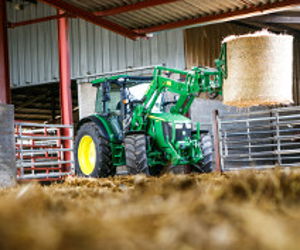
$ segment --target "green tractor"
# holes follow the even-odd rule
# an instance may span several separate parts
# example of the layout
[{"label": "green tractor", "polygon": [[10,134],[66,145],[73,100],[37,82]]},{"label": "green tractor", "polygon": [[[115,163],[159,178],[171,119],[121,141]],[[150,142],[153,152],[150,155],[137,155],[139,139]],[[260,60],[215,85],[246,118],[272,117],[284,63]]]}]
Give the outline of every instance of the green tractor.
[{"label": "green tractor", "polygon": [[158,175],[164,172],[187,173],[191,171],[212,172],[212,146],[211,137],[208,132],[200,129],[200,124],[192,122],[187,116],[189,110],[195,98],[202,93],[206,93],[213,98],[222,93],[223,80],[227,73],[226,62],[226,45],[222,46],[220,58],[216,60],[216,68],[199,67],[193,68],[190,72],[162,67],[155,67],[152,77],[121,75],[98,79],[91,83],[97,88],[97,94],[95,114],[80,120],[75,141],[75,167],[77,175],[87,177],[104,177],[116,175],[117,169],[119,174],[135,174]]}]

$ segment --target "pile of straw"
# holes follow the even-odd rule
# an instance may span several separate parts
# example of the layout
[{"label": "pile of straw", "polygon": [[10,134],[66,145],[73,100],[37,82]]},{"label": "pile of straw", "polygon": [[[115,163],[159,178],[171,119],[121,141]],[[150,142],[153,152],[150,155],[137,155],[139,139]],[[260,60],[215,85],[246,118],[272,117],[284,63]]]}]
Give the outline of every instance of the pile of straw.
[{"label": "pile of straw", "polygon": [[211,174],[179,176],[166,175],[159,178],[142,176],[120,177],[105,179],[68,179],[65,183],[41,186],[36,183],[31,183],[8,189],[0,189],[0,249],[35,250],[80,250],[84,249],[91,250],[101,249],[140,250],[164,249],[173,250],[202,250],[212,249],[235,250],[245,249],[268,250],[299,249],[300,243],[300,172],[295,169],[283,171],[277,170],[256,172],[245,171],[222,174]]},{"label": "pile of straw", "polygon": [[262,105],[266,106],[269,105],[288,104],[293,103],[292,91],[293,77],[293,37],[289,35],[278,35],[270,33],[267,31],[255,32],[257,33],[238,36],[231,36],[222,41],[227,43],[227,54],[228,76],[224,84],[224,104],[239,107],[245,107]]}]

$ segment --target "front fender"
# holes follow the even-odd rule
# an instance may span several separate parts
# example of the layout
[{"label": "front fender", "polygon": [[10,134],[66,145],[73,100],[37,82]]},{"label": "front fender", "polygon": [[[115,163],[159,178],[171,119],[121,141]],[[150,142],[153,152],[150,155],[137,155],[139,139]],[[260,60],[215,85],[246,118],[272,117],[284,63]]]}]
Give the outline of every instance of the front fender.
[{"label": "front fender", "polygon": [[84,124],[88,122],[92,122],[99,126],[101,130],[102,130],[106,137],[109,141],[114,143],[118,143],[118,141],[115,135],[111,126],[110,122],[106,120],[106,118],[102,116],[97,114],[93,114],[80,120],[78,125],[77,130]]}]

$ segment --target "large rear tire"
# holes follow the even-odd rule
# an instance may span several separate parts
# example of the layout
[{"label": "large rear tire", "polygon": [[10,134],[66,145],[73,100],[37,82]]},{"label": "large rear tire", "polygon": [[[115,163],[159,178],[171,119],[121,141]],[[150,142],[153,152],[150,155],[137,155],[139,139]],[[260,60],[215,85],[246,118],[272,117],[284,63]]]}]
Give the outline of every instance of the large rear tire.
[{"label": "large rear tire", "polygon": [[146,136],[143,134],[131,134],[126,136],[124,141],[125,143],[126,164],[127,168],[128,174],[132,175],[144,173],[143,174],[149,175],[149,167],[147,162],[146,143]]},{"label": "large rear tire", "polygon": [[106,177],[110,175],[113,175],[115,171],[113,167],[112,160],[112,155],[110,146],[108,140],[107,140],[103,130],[93,122],[89,122],[82,125],[78,131],[75,140],[74,154],[75,156],[75,171],[76,175],[84,177]]},{"label": "large rear tire", "polygon": [[197,171],[203,173],[208,173],[213,171],[213,147],[211,135],[208,133],[202,133],[201,136],[201,140],[200,145],[202,152],[203,156],[203,160],[197,165]]}]

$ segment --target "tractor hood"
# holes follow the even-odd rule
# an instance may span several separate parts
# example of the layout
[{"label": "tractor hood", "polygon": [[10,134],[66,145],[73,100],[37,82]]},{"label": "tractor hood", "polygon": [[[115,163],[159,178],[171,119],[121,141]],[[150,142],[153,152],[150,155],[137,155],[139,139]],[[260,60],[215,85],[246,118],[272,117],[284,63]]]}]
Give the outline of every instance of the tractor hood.
[{"label": "tractor hood", "polygon": [[188,118],[184,116],[179,114],[165,113],[151,113],[148,117],[148,118],[165,122],[176,123],[191,123],[191,120]]}]

